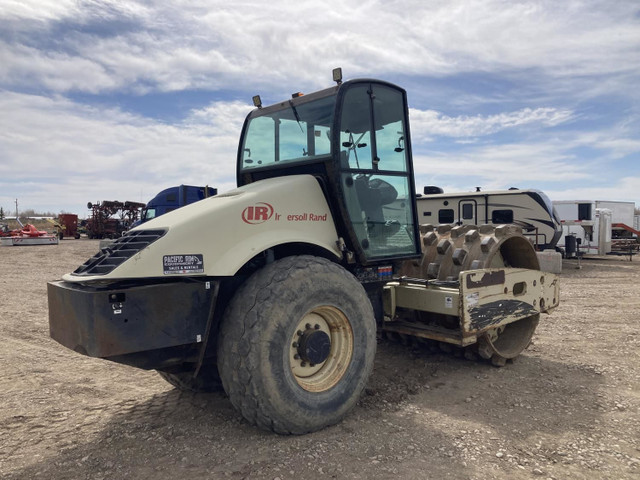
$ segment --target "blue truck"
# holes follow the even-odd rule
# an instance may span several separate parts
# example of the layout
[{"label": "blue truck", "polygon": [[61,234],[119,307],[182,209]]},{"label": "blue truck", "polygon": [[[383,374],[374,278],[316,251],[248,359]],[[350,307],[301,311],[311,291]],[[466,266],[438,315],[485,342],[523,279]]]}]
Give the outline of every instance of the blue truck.
[{"label": "blue truck", "polygon": [[217,188],[205,186],[179,185],[163,190],[147,203],[143,209],[140,220],[136,224],[140,224],[188,204],[196,202],[205,198],[211,197],[217,195]]}]

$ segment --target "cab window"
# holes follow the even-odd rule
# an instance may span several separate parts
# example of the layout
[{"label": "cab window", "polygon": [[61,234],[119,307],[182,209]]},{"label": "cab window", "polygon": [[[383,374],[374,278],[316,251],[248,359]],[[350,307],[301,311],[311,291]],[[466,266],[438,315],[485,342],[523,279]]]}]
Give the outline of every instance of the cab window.
[{"label": "cab window", "polygon": [[244,140],[242,152],[242,169],[246,170],[274,165],[278,162],[308,162],[331,153],[331,124],[336,97],[332,96],[297,105],[290,102],[287,108],[252,118],[248,125]]},{"label": "cab window", "polygon": [[143,220],[147,221],[155,217],[156,215],[156,209],[154,208],[148,208],[143,211],[142,218]]}]

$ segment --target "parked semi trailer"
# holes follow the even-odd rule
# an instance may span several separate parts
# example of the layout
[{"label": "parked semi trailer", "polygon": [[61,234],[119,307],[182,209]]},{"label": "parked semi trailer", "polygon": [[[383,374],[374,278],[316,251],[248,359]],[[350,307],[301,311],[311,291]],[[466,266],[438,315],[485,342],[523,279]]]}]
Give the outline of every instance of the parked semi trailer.
[{"label": "parked semi trailer", "polygon": [[218,189],[207,186],[180,185],[165,189],[160,192],[145,205],[140,216],[140,220],[136,222],[135,226],[145,222],[181,207],[216,195]]}]

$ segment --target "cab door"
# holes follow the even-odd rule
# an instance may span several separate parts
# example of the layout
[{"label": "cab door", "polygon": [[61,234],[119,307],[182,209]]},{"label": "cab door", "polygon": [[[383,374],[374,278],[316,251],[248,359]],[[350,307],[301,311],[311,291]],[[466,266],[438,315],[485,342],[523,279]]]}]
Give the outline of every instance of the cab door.
[{"label": "cab door", "polygon": [[339,102],[341,113],[338,120],[339,140],[339,171],[342,199],[349,218],[352,242],[362,264],[385,259],[414,257],[420,254],[419,238],[415,208],[413,175],[405,92],[394,85],[372,82],[355,82],[345,89]]}]

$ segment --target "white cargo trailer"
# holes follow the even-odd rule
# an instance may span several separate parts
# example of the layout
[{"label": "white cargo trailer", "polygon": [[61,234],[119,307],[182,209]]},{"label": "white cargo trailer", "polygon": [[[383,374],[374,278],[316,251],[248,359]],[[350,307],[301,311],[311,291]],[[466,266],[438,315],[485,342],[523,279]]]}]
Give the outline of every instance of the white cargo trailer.
[{"label": "white cargo trailer", "polygon": [[564,200],[553,202],[563,227],[563,233],[558,243],[559,248],[565,249],[567,245],[566,237],[570,235],[581,241],[580,250],[586,254],[604,255],[611,252],[616,241],[620,239],[630,239],[638,232],[634,227],[634,218],[635,206],[634,202],[595,200]]}]

